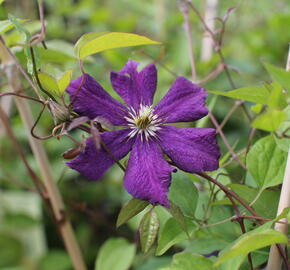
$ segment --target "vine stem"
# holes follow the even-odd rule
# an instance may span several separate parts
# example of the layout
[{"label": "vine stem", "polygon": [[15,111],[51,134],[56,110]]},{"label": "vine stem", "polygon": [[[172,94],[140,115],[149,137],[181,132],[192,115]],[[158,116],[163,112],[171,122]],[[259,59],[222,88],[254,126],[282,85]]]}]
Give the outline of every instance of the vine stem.
[{"label": "vine stem", "polygon": [[[282,186],[280,198],[277,213],[277,215],[281,214],[284,208],[290,207],[290,148],[288,151],[288,155],[285,172]],[[282,263],[282,259],[280,254],[276,246],[272,244],[270,251],[267,267],[267,270],[277,270],[281,269]],[[275,229],[280,232],[285,234],[287,237],[288,231],[288,227],[286,224],[276,223],[275,225]],[[290,47],[289,45],[288,57],[286,66],[286,70],[289,71],[290,69]],[[287,221],[285,217],[282,221]]]},{"label": "vine stem", "polygon": [[[86,270],[86,268],[80,249],[77,242],[69,219],[65,214],[65,209],[60,192],[54,180],[47,156],[41,141],[37,140],[30,135],[30,131],[34,123],[32,113],[26,100],[16,97],[15,101],[22,120],[29,136],[28,137],[31,148],[39,166],[43,181],[43,184],[46,190],[48,198],[51,204],[53,214],[56,220],[59,231],[63,239],[66,248],[70,256],[75,269],[76,270]],[[17,70],[18,65],[15,58],[11,56],[2,39],[0,41],[1,55],[5,54],[2,61],[5,73],[8,79],[8,83],[15,93],[22,93],[23,90],[20,82],[18,68]]]},{"label": "vine stem", "polygon": [[205,179],[213,183],[221,189],[231,201],[233,197],[236,200],[243,206],[254,216],[258,216],[258,214],[237,194],[231,190],[215,179],[205,173],[199,172],[201,173],[195,173]]}]

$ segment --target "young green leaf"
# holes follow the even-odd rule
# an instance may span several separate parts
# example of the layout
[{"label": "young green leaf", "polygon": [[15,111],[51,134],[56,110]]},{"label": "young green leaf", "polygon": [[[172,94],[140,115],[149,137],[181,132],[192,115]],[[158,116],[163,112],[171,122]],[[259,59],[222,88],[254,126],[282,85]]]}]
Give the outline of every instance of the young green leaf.
[{"label": "young green leaf", "polygon": [[189,179],[181,176],[182,177],[174,178],[173,177],[169,192],[168,197],[170,201],[171,201],[179,207],[182,211],[185,216],[194,217],[197,204],[198,200],[198,191],[193,182]]},{"label": "young green leaf", "polygon": [[233,90],[225,92],[226,91],[209,91],[207,92],[211,93],[228,97],[236,99],[239,99],[256,103],[263,104],[267,104],[269,95],[269,91],[264,87],[250,86],[251,87],[246,87]]},{"label": "young green leaf", "polygon": [[73,70],[67,70],[57,82],[58,86],[58,95],[62,96],[68,86],[71,80],[71,75],[72,77]]},{"label": "young green leaf", "polygon": [[252,111],[257,114],[258,114],[262,111],[263,107],[263,105],[261,104],[256,104],[252,106],[251,107],[251,111]]},{"label": "young green leaf", "polygon": [[129,269],[131,265],[135,255],[136,249],[134,244],[131,244],[126,240],[122,238],[111,238],[105,242],[100,249],[95,264],[95,270],[125,270]]},{"label": "young green leaf", "polygon": [[78,41],[75,46],[75,52],[77,56],[81,59],[83,59],[88,56],[93,54],[107,50],[124,47],[138,46],[141,45],[160,44],[160,42],[155,41],[148,38],[144,36],[139,35],[130,33],[114,32],[95,32],[93,33],[89,33],[82,36]]},{"label": "young green leaf", "polygon": [[53,94],[58,94],[59,90],[57,81],[50,75],[46,73],[42,72],[39,72],[38,75],[38,77],[42,87],[47,91]]},{"label": "young green leaf", "polygon": [[118,216],[116,226],[118,227],[122,225],[146,208],[149,204],[147,201],[140,200],[135,198],[133,198],[127,202],[122,208]]},{"label": "young green leaf", "polygon": [[[268,86],[270,89],[270,94],[268,100],[268,106],[273,109],[276,109],[281,110],[285,108],[287,106],[286,95],[283,90],[283,88],[279,83],[273,82]],[[290,77],[290,72],[289,75]]]},{"label": "young green leaf", "polygon": [[194,231],[197,227],[194,223],[189,220],[187,220],[187,222],[188,234],[183,231],[180,225],[176,219],[172,218],[170,218],[165,224],[159,236],[157,249],[156,250],[156,256],[160,256],[164,254],[169,248],[178,243],[184,240],[188,239],[188,235],[190,236]]},{"label": "young green leaf", "polygon": [[254,145],[249,152],[247,156],[247,165],[250,172],[260,189],[265,189],[265,188],[281,184],[283,180],[283,178],[287,156],[287,153],[281,150],[277,145],[273,136],[270,135],[257,141]]},{"label": "young green leaf", "polygon": [[140,223],[139,231],[140,233],[140,239],[142,251],[146,254],[150,249],[154,243],[158,233],[159,227],[159,220],[157,215],[155,211],[152,209],[144,215]]},{"label": "young green leaf", "polygon": [[277,110],[272,110],[258,116],[252,123],[251,125],[255,128],[263,130],[270,132],[277,131],[282,123],[287,119],[287,115],[285,112]]},{"label": "young green leaf", "polygon": [[[10,30],[14,27],[16,26],[9,20],[1,20],[0,23],[0,34],[4,34],[6,32]],[[28,20],[21,19],[17,19],[19,23],[23,23],[24,22]]]},{"label": "young green leaf", "polygon": [[200,255],[188,253],[181,253],[174,255],[172,263],[169,267],[163,268],[159,270],[217,270],[219,269],[213,267],[213,263],[208,259]]},{"label": "young green leaf", "polygon": [[273,81],[275,81],[282,85],[286,90],[290,91],[290,72],[283,70],[285,69],[280,68],[268,63],[264,63],[264,65],[271,77],[272,77]]},{"label": "young green leaf", "polygon": [[246,255],[251,252],[258,249],[278,243],[287,243],[288,241],[287,237],[283,234],[279,232],[272,229],[267,229],[262,231],[256,231],[254,230],[248,233],[244,234],[235,241],[231,246],[220,253],[220,255],[215,263],[215,267],[216,266],[232,258],[242,255]]},{"label": "young green leaf", "polygon": [[[30,46],[27,46],[24,50],[26,57],[27,63],[27,67],[28,73],[32,75],[34,73],[33,68],[34,63],[36,67],[36,69],[37,71],[40,64],[40,61],[37,47],[34,47],[34,62],[33,62],[31,53],[29,47]],[[21,23],[16,17],[11,14],[8,14],[8,18],[10,22],[14,25],[17,30],[18,31],[25,36],[25,41],[26,45],[30,45],[29,44],[31,38],[31,34],[30,33]]]}]

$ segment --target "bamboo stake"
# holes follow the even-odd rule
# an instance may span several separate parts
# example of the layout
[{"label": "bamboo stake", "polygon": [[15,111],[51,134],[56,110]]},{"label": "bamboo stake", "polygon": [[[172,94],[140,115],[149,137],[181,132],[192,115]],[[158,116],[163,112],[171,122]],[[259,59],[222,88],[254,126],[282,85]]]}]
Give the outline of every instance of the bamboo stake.
[{"label": "bamboo stake", "polygon": [[[217,15],[217,12],[218,0],[207,0],[206,2],[204,20],[210,30],[213,32],[215,31],[215,20],[214,20]],[[202,40],[201,53],[201,61],[205,62],[210,60],[212,56],[214,47],[214,41],[212,37],[209,32],[205,30]]]},{"label": "bamboo stake", "polygon": [[[49,162],[45,151],[42,142],[34,138],[30,135],[30,131],[34,123],[33,117],[27,101],[18,97],[15,97],[15,102],[28,135],[28,137],[31,148],[39,166],[45,188],[50,201],[53,213],[58,225],[58,228],[66,248],[71,258],[75,270],[86,270],[86,268],[81,252],[75,237],[69,218],[65,214],[65,208],[60,193],[54,180]],[[10,86],[14,92],[19,93],[23,91],[19,77],[19,73],[15,59],[11,56],[2,40],[0,40],[0,50],[3,67],[7,77]]]},{"label": "bamboo stake", "polygon": [[[281,191],[278,209],[277,211],[277,215],[281,214],[281,213],[285,208],[290,207],[290,150],[289,148],[285,172]],[[267,266],[267,270],[277,270],[281,269],[282,261],[281,255],[280,255],[276,245],[272,245],[270,251],[269,258]],[[288,233],[288,224],[275,223],[275,230],[285,234],[287,237]],[[289,71],[290,69],[290,47],[289,45],[288,57],[286,66],[286,70]],[[280,220],[280,221],[287,222],[286,218]],[[282,247],[285,245],[281,245]]]}]

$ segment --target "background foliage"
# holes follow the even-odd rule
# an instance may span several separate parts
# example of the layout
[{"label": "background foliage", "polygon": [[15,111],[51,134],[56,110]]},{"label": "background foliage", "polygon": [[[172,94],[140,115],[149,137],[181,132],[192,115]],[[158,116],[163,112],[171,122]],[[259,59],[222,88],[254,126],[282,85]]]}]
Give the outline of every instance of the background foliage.
[{"label": "background foliage", "polygon": [[[61,154],[72,146],[71,141],[61,137],[61,141],[50,139],[45,144],[57,183],[63,196],[89,269],[94,269],[97,256],[96,269],[103,270],[109,269],[124,270],[130,268],[136,270],[168,270],[185,269],[188,260],[194,261],[194,269],[212,269],[217,253],[241,237],[250,237],[241,233],[239,225],[233,221],[214,226],[206,226],[234,216],[234,212],[224,194],[211,184],[191,175],[179,172],[174,175],[171,193],[172,201],[179,206],[185,216],[182,224],[175,219],[178,213],[171,214],[159,205],[155,210],[159,218],[160,226],[156,251],[138,240],[137,227],[146,210],[118,228],[115,226],[121,206],[131,198],[122,187],[123,172],[115,165],[98,183],[86,181],[83,177],[66,167]],[[139,61],[143,66],[154,61],[162,62],[165,67],[160,65],[158,73],[158,89],[155,104],[166,92],[175,78],[172,72],[190,78],[191,70],[188,54],[187,42],[183,29],[183,18],[175,1],[157,0],[138,1],[122,0],[45,0],[46,40],[48,50],[39,47],[39,67],[43,71],[58,75],[70,69],[74,70],[73,79],[80,75],[78,62],[73,53],[73,46],[82,34],[94,31],[116,31],[137,33],[162,42],[162,45],[119,49],[108,51],[90,57],[84,62],[86,72],[93,76],[116,98],[109,81],[109,71],[119,70],[129,58]],[[21,270],[37,269],[48,270],[68,270],[73,268],[49,214],[45,211],[39,197],[35,194],[24,189],[33,185],[22,163],[16,156],[9,140],[1,128],[0,133],[0,269]],[[224,0],[219,3],[218,16],[223,17],[229,7],[238,6],[227,22],[223,50],[227,63],[237,71],[231,71],[236,87],[256,86],[271,79],[262,62],[267,62],[284,68],[290,37],[290,6],[287,0],[275,1]],[[229,187],[250,204],[259,193],[263,192],[254,205],[254,209],[263,217],[271,219],[275,218],[279,197],[279,187],[281,183],[287,154],[288,142],[279,140],[267,132],[277,131],[278,127],[268,126],[270,117],[255,126],[261,129],[254,138],[253,143],[263,137],[247,156],[248,171],[242,169],[237,162],[233,161],[212,175]],[[32,35],[40,30],[36,1],[7,0],[0,8],[0,20],[7,20],[9,14],[28,21],[23,25]],[[232,116],[223,130],[230,144],[239,152],[247,147],[251,126],[240,107]],[[218,54],[214,54],[211,61],[200,62],[201,39],[204,31],[197,17],[191,12],[192,31],[198,78],[203,79],[219,62]],[[15,28],[6,32],[5,24],[0,22],[0,32],[4,34],[5,40],[22,64],[26,66],[25,51],[16,45],[25,42],[25,36]],[[12,108],[10,118],[13,128],[31,166],[39,172],[27,140],[27,136],[16,110]],[[207,102],[220,123],[236,100],[217,95],[212,92]],[[263,103],[261,98],[256,101],[237,94],[236,98],[248,100],[246,107],[250,110],[254,104],[264,104],[268,113],[283,110],[287,104],[279,99],[275,104],[272,96]],[[239,256],[225,262],[219,256],[221,270],[250,269],[245,259],[248,249],[243,254],[239,248]],[[204,86],[207,90],[233,90],[223,72]],[[260,246],[252,253],[254,266],[262,265],[267,260],[269,247]],[[38,133],[48,134],[54,123],[47,112],[42,118]],[[220,139],[224,163],[231,161],[227,148]],[[9,90],[3,72],[1,78],[1,91]],[[258,223],[245,220],[247,231],[256,228]],[[177,197],[190,189],[192,190],[185,202]],[[204,9],[204,1],[194,1],[201,14]],[[39,105],[30,103],[36,117],[39,112]],[[269,226],[264,233],[269,240],[273,232]],[[107,258],[111,253],[118,262],[118,267]],[[202,122],[196,125],[211,126],[210,121]],[[32,95],[31,88],[24,82],[28,94]],[[285,118],[289,118],[289,110],[284,110]],[[173,255],[184,250],[188,253],[181,254]],[[255,170],[259,166],[265,166],[259,171]],[[276,124],[278,119],[271,114]],[[141,246],[147,253],[141,253]],[[74,136],[82,136],[76,132]]]}]

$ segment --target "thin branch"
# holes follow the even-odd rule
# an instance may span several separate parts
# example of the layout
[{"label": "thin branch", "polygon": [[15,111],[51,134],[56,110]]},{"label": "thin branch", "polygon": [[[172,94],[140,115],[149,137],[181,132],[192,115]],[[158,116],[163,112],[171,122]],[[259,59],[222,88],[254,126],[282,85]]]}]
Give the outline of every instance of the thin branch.
[{"label": "thin branch", "polygon": [[203,178],[204,178],[218,186],[227,196],[231,196],[230,197],[235,199],[243,206],[254,216],[258,216],[258,214],[237,194],[228,188],[224,185],[219,182],[215,179],[206,174],[207,173],[195,173]]},{"label": "thin branch", "polygon": [[[214,116],[211,112],[209,112],[209,116],[212,122],[216,128],[218,133],[219,133],[225,145],[226,146],[233,157],[245,170],[246,168],[245,164],[241,161],[230,145],[228,141]],[[188,19],[188,15],[189,9],[188,11],[188,6],[190,6],[195,9],[199,17],[202,21],[205,26],[207,31],[214,37],[214,35],[210,29],[209,30],[207,26],[199,12],[196,9],[191,3],[185,0],[179,0],[180,8],[180,9],[184,16],[185,20]],[[190,56],[190,61],[194,63],[193,49],[192,47],[191,32],[188,32],[188,27],[184,29],[187,33],[188,37],[188,44],[190,49],[190,53],[189,58]],[[196,77],[195,65],[192,65],[192,80],[195,81]],[[187,20],[186,23],[190,24],[189,20]],[[226,68],[224,61],[223,62],[224,68]]]},{"label": "thin branch", "polygon": [[10,126],[9,120],[2,108],[0,106],[0,119],[4,127],[9,138],[12,142],[13,146],[15,149],[26,168],[28,173],[30,176],[38,192],[42,197],[45,192],[45,188],[41,180],[30,166],[21,147],[16,138],[13,131]]},{"label": "thin branch", "polygon": [[[206,22],[202,16],[199,11],[192,3],[193,2],[188,2],[188,4],[194,12],[201,22],[204,28],[208,33],[211,37],[213,41],[216,51],[219,56],[221,63],[224,64],[224,70],[230,84],[232,88],[236,88],[235,84],[233,80],[227,64],[226,63],[223,53],[222,49],[221,44],[225,30],[225,28],[224,30],[225,24],[223,27],[223,31],[221,37],[220,35],[220,40],[218,40],[214,32],[208,26]],[[250,121],[252,121],[251,117],[246,108],[244,105],[244,101],[242,101],[241,105],[247,117]]]},{"label": "thin branch", "polygon": [[[215,179],[210,177],[204,173],[198,173],[198,175],[203,176],[201,177],[205,178],[216,185],[221,189],[223,190],[225,194],[231,202],[233,207],[236,214],[236,220],[239,224],[242,232],[243,234],[247,232],[246,231],[243,218],[242,219],[242,215],[236,203],[233,198],[234,198],[238,201],[248,210],[252,212],[253,211],[254,213],[254,210],[246,203],[235,193],[230,190]],[[248,256],[248,261],[251,268],[251,270],[253,270],[254,269],[252,259],[251,253],[249,253]]]},{"label": "thin branch", "polygon": [[142,54],[146,56],[152,60],[156,63],[158,64],[174,77],[177,78],[179,75],[167,67],[161,60],[157,59],[156,59],[143,50],[141,50],[137,51],[137,52]]},{"label": "thin branch", "polygon": [[204,78],[198,81],[197,80],[197,84],[204,84],[211,80],[212,80],[218,76],[224,69],[224,64],[220,63],[211,73]]},{"label": "thin branch", "polygon": [[44,89],[42,85],[38,76],[38,73],[36,67],[36,62],[34,52],[34,50],[32,46],[30,46],[30,52],[33,65],[33,70],[34,76],[39,87],[42,92],[43,92],[50,98],[54,101],[56,102],[56,100],[49,92]]},{"label": "thin branch", "polygon": [[184,0],[178,0],[180,10],[183,15],[184,21],[184,27],[187,40],[188,44],[189,56],[191,67],[192,75],[192,79],[195,83],[196,79],[196,68],[193,50],[193,46],[192,35],[191,26],[189,16],[189,10],[188,1]]},{"label": "thin branch", "polygon": [[221,130],[219,125],[217,121],[211,112],[209,112],[209,116],[212,122],[216,128],[218,133],[219,133],[225,145],[231,154],[234,159],[240,164],[242,168],[247,169],[245,164],[241,161],[239,157],[235,152],[229,143],[227,139],[222,130]]},{"label": "thin branch", "polygon": [[224,118],[221,124],[220,123],[220,128],[223,129],[223,128],[226,124],[234,112],[240,107],[243,102],[244,101],[239,100],[238,99],[229,111]]},{"label": "thin branch", "polygon": [[45,39],[46,30],[44,14],[44,0],[38,0],[38,4],[39,16],[41,24],[41,32],[38,34],[33,36],[30,42],[30,44],[31,46],[35,45],[39,43],[43,43],[45,48],[44,38]]}]

